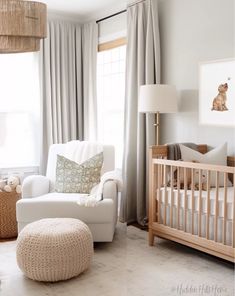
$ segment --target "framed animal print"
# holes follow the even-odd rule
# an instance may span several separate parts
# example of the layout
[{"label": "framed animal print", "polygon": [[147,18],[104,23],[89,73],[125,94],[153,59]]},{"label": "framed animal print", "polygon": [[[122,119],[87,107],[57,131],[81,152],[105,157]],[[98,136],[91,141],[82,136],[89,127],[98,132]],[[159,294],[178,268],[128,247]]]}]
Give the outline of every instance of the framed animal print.
[{"label": "framed animal print", "polygon": [[209,125],[228,126],[235,127],[235,59],[228,59],[226,60],[219,60],[211,62],[206,62],[200,63],[199,88],[199,124]]}]

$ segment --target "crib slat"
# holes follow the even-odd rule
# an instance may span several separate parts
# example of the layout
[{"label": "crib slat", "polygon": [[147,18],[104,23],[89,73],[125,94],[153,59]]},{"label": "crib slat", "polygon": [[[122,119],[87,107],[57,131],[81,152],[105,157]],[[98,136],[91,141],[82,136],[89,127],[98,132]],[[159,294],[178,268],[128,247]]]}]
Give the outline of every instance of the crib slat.
[{"label": "crib slat", "polygon": [[201,237],[201,223],[202,207],[202,171],[200,168],[199,173],[199,202],[198,217],[198,236]]},{"label": "crib slat", "polygon": [[157,166],[158,180],[158,186],[157,184],[158,188],[157,190],[158,192],[158,223],[161,223],[161,165],[158,164]]},{"label": "crib slat", "polygon": [[187,229],[187,188],[188,190],[187,185],[188,185],[187,182],[188,184],[187,179],[187,172],[185,167],[184,170],[184,230],[186,233]]},{"label": "crib slat", "polygon": [[191,233],[194,234],[194,192],[195,184],[195,180],[194,173],[195,175],[195,171],[192,167],[191,174],[192,174],[191,179],[191,202],[192,212],[191,227]]},{"label": "crib slat", "polygon": [[173,166],[171,166],[170,172],[171,188],[171,194],[170,209],[170,227],[173,227],[173,196],[174,198],[173,193]]},{"label": "crib slat", "polygon": [[164,207],[163,220],[163,224],[166,225],[166,217],[167,201],[167,183],[166,185],[167,181],[167,174],[166,165],[164,165],[163,170],[164,177],[163,175],[164,181]]},{"label": "crib slat", "polygon": [[181,228],[180,227],[180,169],[181,168],[177,167],[177,229]]},{"label": "crib slat", "polygon": [[216,193],[215,200],[215,209],[214,226],[214,241],[217,242],[218,238],[217,239],[218,228],[217,230],[218,226],[218,212],[219,208],[218,204],[219,190],[219,173],[217,170],[216,175],[216,188],[215,195]]},{"label": "crib slat", "polygon": [[209,220],[210,216],[210,182],[211,184],[210,179],[211,172],[209,171],[207,171],[207,201],[206,205],[207,203],[206,218],[206,238],[209,239],[209,224],[210,218]]},{"label": "crib slat", "polygon": [[226,232],[227,216],[227,180],[228,176],[227,173],[224,173],[224,211],[223,215],[224,213],[223,226],[223,243],[225,246],[226,242]]}]

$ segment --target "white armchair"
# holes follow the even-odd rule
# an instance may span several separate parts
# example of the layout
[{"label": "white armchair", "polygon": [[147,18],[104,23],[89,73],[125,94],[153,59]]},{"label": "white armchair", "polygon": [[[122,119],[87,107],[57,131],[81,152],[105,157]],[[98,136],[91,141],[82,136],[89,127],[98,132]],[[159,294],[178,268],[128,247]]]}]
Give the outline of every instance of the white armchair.
[{"label": "white armchair", "polygon": [[[16,209],[18,228],[19,233],[25,225],[34,221],[45,218],[56,218],[63,217],[76,218],[81,220],[88,225],[92,233],[94,241],[112,241],[117,221],[118,193],[118,187],[116,180],[109,180],[105,182],[102,188],[102,193],[103,199],[97,203],[96,207],[87,207],[79,205],[79,201],[86,196],[85,194],[75,193],[58,193],[54,191],[57,154],[64,155],[66,144],[55,144],[50,147],[49,153],[46,176],[35,175],[27,177],[22,184],[22,199],[17,202]],[[113,171],[115,158],[114,153],[114,147],[106,145],[107,146],[103,146],[104,160],[104,164],[100,175],[109,174],[108,172]]]}]

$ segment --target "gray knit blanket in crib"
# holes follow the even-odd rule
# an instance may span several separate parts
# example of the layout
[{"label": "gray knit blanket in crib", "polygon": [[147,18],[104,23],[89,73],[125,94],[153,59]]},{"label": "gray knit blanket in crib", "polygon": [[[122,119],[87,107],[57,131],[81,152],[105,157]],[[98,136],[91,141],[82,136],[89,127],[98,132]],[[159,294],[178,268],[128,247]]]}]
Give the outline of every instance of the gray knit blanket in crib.
[{"label": "gray knit blanket in crib", "polygon": [[[173,144],[167,144],[168,148],[168,152],[167,159],[172,160],[177,160],[181,159],[181,152],[179,143],[171,143]],[[180,143],[181,144],[187,147],[197,151],[197,144],[193,143]]]}]

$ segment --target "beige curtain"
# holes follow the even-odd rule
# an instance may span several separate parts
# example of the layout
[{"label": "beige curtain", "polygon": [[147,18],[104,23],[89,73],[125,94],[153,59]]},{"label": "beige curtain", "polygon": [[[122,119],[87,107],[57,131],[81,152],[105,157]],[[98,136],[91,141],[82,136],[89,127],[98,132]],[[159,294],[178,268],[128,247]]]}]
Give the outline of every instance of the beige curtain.
[{"label": "beige curtain", "polygon": [[98,39],[98,31],[96,22],[81,26],[71,22],[52,20],[48,21],[48,36],[43,42],[41,53],[41,104],[42,108],[41,155],[41,173],[45,173],[49,146],[54,143],[64,143],[71,140],[78,139],[94,139],[96,134],[96,79],[93,78],[96,73],[96,59]]},{"label": "beige curtain", "polygon": [[147,223],[148,192],[147,188],[148,150],[149,146],[154,144],[154,129],[153,125],[154,121],[153,115],[138,114],[138,96],[140,85],[146,84],[159,83],[160,79],[160,47],[159,36],[158,17],[157,0],[147,0],[128,7],[127,12],[127,23],[128,27],[127,36],[128,41],[127,46],[126,98],[125,113],[125,128],[124,151],[123,168],[124,190],[122,195],[120,217],[120,221],[127,222],[137,221],[143,225]]},{"label": "beige curtain", "polygon": [[82,37],[83,59],[83,92],[85,100],[84,101],[84,140],[91,140],[95,141],[97,138],[97,82],[97,73],[96,69],[97,61],[98,32],[98,27],[96,23],[89,23],[83,25],[82,30]]}]

